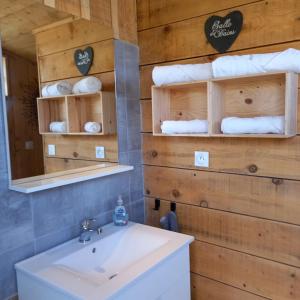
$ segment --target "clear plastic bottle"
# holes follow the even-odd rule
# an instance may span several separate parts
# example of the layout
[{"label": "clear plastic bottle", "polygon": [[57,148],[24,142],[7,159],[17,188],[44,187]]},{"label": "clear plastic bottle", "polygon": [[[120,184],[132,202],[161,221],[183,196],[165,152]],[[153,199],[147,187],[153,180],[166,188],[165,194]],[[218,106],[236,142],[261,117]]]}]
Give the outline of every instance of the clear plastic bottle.
[{"label": "clear plastic bottle", "polygon": [[128,224],[128,214],[125,207],[124,208],[123,201],[121,196],[120,194],[117,201],[117,205],[115,208],[113,215],[113,221],[116,226],[124,226]]}]

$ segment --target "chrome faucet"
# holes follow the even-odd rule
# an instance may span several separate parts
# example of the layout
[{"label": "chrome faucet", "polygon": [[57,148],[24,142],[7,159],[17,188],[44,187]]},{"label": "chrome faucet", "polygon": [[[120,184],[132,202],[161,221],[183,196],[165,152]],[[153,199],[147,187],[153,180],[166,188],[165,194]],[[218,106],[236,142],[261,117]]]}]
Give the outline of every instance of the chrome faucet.
[{"label": "chrome faucet", "polygon": [[86,243],[90,241],[93,234],[93,233],[97,233],[99,236],[102,231],[101,227],[96,228],[92,225],[94,224],[96,220],[92,218],[88,218],[90,219],[84,219],[81,224],[80,226],[81,230],[79,240],[80,243]]}]

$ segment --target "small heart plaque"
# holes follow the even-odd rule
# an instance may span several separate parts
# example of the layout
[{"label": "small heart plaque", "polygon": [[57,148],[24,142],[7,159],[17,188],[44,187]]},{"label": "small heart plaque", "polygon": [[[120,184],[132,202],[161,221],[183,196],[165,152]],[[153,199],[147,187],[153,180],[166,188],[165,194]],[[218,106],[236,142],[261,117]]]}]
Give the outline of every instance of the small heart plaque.
[{"label": "small heart plaque", "polygon": [[94,57],[93,49],[92,47],[88,47],[83,50],[79,49],[78,49],[75,51],[74,56],[75,63],[78,69],[82,75],[87,75],[92,65],[93,61],[93,55]]},{"label": "small heart plaque", "polygon": [[206,37],[209,42],[219,53],[223,53],[227,51],[232,45],[238,36],[242,28],[243,22],[243,14],[239,11],[233,11],[224,17],[216,16],[212,16],[208,18],[205,24],[205,31]]}]

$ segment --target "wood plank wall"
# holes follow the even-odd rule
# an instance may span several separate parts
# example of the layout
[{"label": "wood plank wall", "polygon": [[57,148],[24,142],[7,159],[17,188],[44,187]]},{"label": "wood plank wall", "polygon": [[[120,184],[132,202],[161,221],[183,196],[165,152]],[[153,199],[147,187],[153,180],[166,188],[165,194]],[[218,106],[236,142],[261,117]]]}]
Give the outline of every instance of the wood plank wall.
[{"label": "wood plank wall", "polygon": [[[8,95],[6,98],[7,116],[9,135],[10,150],[11,170],[12,179],[17,179],[44,174],[43,159],[43,142],[38,130],[36,99],[38,95],[38,76],[37,65],[28,59],[14,54],[4,49],[3,53],[6,60],[7,75]],[[32,143],[32,147],[26,147],[26,143]]]},{"label": "wood plank wall", "polygon": [[[216,52],[207,42],[204,35],[204,23],[209,16],[215,14],[223,16],[236,8],[244,14],[244,28],[228,54],[263,53],[282,50],[291,47],[300,49],[300,0],[225,0],[221,1],[203,0],[137,0],[138,37],[140,49],[141,100],[145,193],[147,207],[147,222],[155,226],[159,225],[159,219],[170,207],[170,201],[177,201],[177,212],[182,231],[194,235],[196,239],[191,248],[192,298],[199,300],[236,300],[245,299],[253,300],[272,299],[277,300],[300,299],[300,169],[300,136],[285,140],[259,140],[243,138],[239,139],[163,137],[152,137],[151,96],[151,72],[155,65],[182,63],[201,63],[210,62],[218,56]],[[193,164],[195,150],[210,151],[210,168],[206,170],[196,169]],[[160,211],[153,211],[155,197],[162,199]],[[258,171],[252,174],[249,170],[249,165],[257,165]]]},{"label": "wood plank wall", "polygon": [[[92,22],[81,19],[52,28],[48,26],[45,30],[40,30],[36,32],[37,59],[38,61],[40,86],[60,80],[66,79],[73,83],[82,78],[74,63],[73,55],[75,50],[79,48],[83,49],[88,46],[94,47],[94,61],[89,74],[98,77],[102,82],[103,90],[108,91],[114,91],[114,44],[112,28],[106,27],[101,25],[96,22]],[[64,136],[50,135],[44,137],[44,161],[46,173],[86,166],[97,163],[100,161],[118,162],[118,148],[116,135],[106,136]],[[106,159],[95,159],[95,146],[105,146]],[[56,156],[49,157],[47,153],[47,144],[56,144]]]}]

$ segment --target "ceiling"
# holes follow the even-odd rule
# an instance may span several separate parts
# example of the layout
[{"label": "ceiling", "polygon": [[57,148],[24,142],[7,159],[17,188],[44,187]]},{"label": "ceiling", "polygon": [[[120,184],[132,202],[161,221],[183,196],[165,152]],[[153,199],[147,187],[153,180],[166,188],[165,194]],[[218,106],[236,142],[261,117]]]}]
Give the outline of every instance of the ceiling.
[{"label": "ceiling", "polygon": [[42,4],[40,0],[0,0],[0,31],[2,42],[2,47],[7,50],[16,54],[34,61],[36,60],[35,55],[36,53],[34,36],[32,34],[32,30],[37,28],[63,19],[69,16],[68,14],[60,12],[52,8],[47,7]]}]

